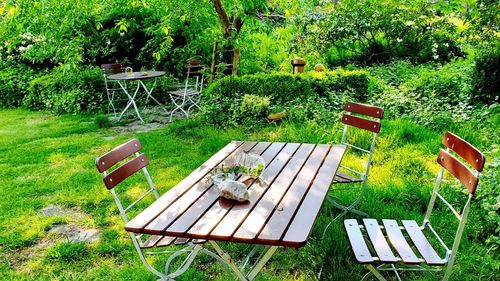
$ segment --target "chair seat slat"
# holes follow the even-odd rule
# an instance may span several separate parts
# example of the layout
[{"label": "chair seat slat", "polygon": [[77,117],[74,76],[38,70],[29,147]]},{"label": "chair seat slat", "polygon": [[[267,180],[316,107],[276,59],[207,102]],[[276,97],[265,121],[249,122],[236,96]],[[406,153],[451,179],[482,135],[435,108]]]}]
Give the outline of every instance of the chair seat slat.
[{"label": "chair seat slat", "polygon": [[379,258],[382,262],[394,263],[398,261],[391,249],[376,219],[363,219],[363,222],[368,235],[375,250]]},{"label": "chair seat slat", "polygon": [[337,171],[337,172],[333,181],[333,183],[347,183],[362,182],[362,179],[354,177],[348,174]]},{"label": "chair seat slat", "polygon": [[360,229],[360,227],[356,219],[348,219],[343,222],[348,236],[348,238],[355,255],[356,259],[361,263],[370,263],[375,262],[370,252]]},{"label": "chair seat slat", "polygon": [[429,242],[416,222],[412,220],[402,220],[402,223],[406,231],[414,244],[428,265],[444,265],[445,261],[441,259],[437,253]]},{"label": "chair seat slat", "polygon": [[421,262],[419,258],[415,254],[412,250],[402,233],[396,220],[383,219],[382,221],[386,231],[389,240],[398,253],[403,262],[409,264],[420,264]]},{"label": "chair seat slat", "polygon": [[156,247],[165,247],[171,245],[176,238],[174,237],[169,236],[153,235],[140,246],[142,249],[146,249]]}]

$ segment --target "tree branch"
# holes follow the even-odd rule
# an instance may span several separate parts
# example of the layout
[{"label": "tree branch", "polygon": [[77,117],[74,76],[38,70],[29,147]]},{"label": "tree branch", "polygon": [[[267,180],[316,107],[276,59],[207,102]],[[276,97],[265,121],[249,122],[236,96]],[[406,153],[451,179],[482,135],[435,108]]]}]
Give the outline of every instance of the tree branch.
[{"label": "tree branch", "polygon": [[231,22],[230,24],[229,18],[221,2],[221,0],[211,0],[214,6],[216,12],[223,26],[224,33],[224,37],[227,38],[230,36],[231,32]]}]

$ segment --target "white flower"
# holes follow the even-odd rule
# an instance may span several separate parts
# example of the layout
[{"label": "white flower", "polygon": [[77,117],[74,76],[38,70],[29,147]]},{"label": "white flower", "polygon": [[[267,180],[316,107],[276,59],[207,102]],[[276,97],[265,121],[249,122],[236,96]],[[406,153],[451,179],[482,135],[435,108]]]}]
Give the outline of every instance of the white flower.
[{"label": "white flower", "polygon": [[400,38],[398,38],[396,39],[398,43],[402,43],[400,42],[404,41]]},{"label": "white flower", "polygon": [[434,43],[433,46],[436,50],[438,48],[438,44],[436,43]]},{"label": "white flower", "polygon": [[111,44],[110,40],[107,40],[106,44],[109,45]]},{"label": "white flower", "polygon": [[26,49],[26,47],[22,46],[20,46],[19,49],[20,52],[24,52]]},{"label": "white flower", "polygon": [[439,59],[439,55],[435,54],[437,55],[435,55],[432,57],[436,60]]},{"label": "white flower", "polygon": [[449,47],[449,44],[448,43],[444,43],[445,48],[446,47]]},{"label": "white flower", "polygon": [[120,32],[119,34],[120,36],[124,36],[126,34],[124,32]]}]

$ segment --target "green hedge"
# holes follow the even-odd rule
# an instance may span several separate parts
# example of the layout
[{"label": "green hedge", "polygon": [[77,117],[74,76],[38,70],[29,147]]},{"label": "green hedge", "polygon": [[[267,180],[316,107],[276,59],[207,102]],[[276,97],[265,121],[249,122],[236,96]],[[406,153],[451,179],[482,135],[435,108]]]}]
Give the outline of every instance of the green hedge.
[{"label": "green hedge", "polygon": [[293,115],[299,118],[312,118],[321,111],[328,111],[340,107],[347,98],[365,102],[369,97],[369,79],[366,72],[358,70],[353,71],[337,70],[320,73],[314,72],[296,75],[281,73],[247,75],[236,77],[226,77],[211,84],[203,94],[202,102],[204,115],[208,122],[217,126],[224,126],[241,124],[243,119],[249,121],[241,110],[241,102],[244,95],[252,95],[270,98],[271,107],[285,110],[289,116]]},{"label": "green hedge", "polygon": [[89,67],[81,69],[68,69],[64,67],[53,69],[50,73],[34,78],[29,84],[28,93],[23,100],[23,105],[28,108],[36,110],[41,109],[46,109],[56,113],[87,113],[100,111],[107,105],[104,83],[99,67]]},{"label": "green hedge", "polygon": [[28,86],[29,82],[35,74],[34,71],[27,67],[19,66],[17,67],[7,67],[0,70],[0,107],[4,108],[11,107],[17,107],[21,105],[24,98],[28,93]]},{"label": "green hedge", "polygon": [[484,47],[479,51],[475,59],[474,80],[474,89],[472,98],[476,101],[482,102],[487,104],[491,104],[500,102],[500,40],[496,40],[496,43]]}]

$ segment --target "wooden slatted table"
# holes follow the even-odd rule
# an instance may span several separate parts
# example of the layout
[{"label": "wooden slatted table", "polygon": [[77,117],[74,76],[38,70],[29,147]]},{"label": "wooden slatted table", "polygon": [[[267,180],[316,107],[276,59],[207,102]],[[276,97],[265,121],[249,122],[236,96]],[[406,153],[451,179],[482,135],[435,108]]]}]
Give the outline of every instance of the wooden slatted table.
[{"label": "wooden slatted table", "polygon": [[[227,258],[227,262],[241,280],[251,280],[273,254],[277,246],[300,247],[306,244],[317,216],[346,149],[344,145],[280,143],[241,141],[233,141],[218,152],[177,185],[162,196],[128,223],[125,228],[130,232],[208,240],[223,258],[227,256],[215,241],[238,242],[269,246],[262,258],[246,276]],[[260,180],[249,179],[239,176],[238,180],[247,183],[250,198],[248,203],[240,203],[219,197],[217,187],[213,185],[209,179],[210,173],[214,168],[234,160],[234,156],[243,152],[249,152],[260,155],[264,158],[266,165]]]}]

